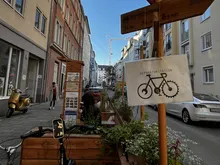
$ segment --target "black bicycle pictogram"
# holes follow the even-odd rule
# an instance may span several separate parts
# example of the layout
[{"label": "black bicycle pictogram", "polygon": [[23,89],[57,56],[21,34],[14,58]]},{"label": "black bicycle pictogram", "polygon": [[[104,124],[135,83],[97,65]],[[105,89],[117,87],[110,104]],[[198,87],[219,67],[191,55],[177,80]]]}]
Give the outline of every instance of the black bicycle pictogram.
[{"label": "black bicycle pictogram", "polygon": [[[161,94],[161,90],[162,92],[166,97],[171,98],[175,97],[179,92],[179,88],[176,82],[175,82],[171,80],[166,80],[167,74],[168,73],[160,73],[161,76],[157,77],[151,77],[151,74],[145,76],[149,77],[149,79],[147,83],[140,84],[137,90],[139,96],[143,99],[148,99],[152,96],[153,92],[152,86],[150,85],[150,81],[153,84],[154,88],[154,92],[160,96],[162,96]],[[162,79],[162,80],[159,86],[157,87],[153,81],[157,79]]]}]

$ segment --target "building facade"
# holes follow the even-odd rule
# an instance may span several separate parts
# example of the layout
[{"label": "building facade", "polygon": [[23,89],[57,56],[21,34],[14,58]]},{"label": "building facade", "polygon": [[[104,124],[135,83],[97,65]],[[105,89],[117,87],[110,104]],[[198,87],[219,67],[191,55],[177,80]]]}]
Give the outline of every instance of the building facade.
[{"label": "building facade", "polygon": [[60,97],[63,93],[64,89],[64,84],[66,68],[66,64],[58,59],[59,57],[81,61],[82,61],[83,42],[84,32],[84,12],[80,0],[52,0],[51,10],[50,35],[50,42],[48,50],[49,51],[47,59],[47,67],[45,71],[47,73],[46,82],[46,86],[45,91],[46,95],[45,100],[48,100],[50,86],[51,86],[52,82],[56,83],[58,87]]},{"label": "building facade", "polygon": [[107,84],[107,82],[105,77],[106,69],[110,66],[108,65],[98,65],[98,69],[97,80],[99,85],[103,85],[103,83]]},{"label": "building facade", "polygon": [[90,85],[93,86],[97,86],[97,78],[98,72],[97,74],[98,70],[98,66],[95,59],[95,51],[91,50],[90,66],[90,83],[91,81]]},{"label": "building facade", "polygon": [[[48,36],[48,31],[50,19],[50,12],[51,0],[43,1],[34,0],[30,1],[20,0],[1,0],[0,3],[0,71],[0,106],[4,105],[3,109],[7,108],[7,100],[11,92],[10,87],[15,87],[23,90],[28,86],[26,93],[31,95],[32,102],[41,102],[43,94],[44,76],[45,72],[44,72],[46,56],[47,52]],[[37,15],[35,11],[38,11]]]},{"label": "building facade", "polygon": [[92,48],[90,37],[90,33],[91,35],[89,24],[87,15],[86,17],[85,15],[84,32],[83,49],[83,58],[84,64],[83,79],[83,83],[84,81],[83,85],[84,87],[88,84],[89,84],[90,79],[89,75],[90,77],[90,60],[91,56]]}]

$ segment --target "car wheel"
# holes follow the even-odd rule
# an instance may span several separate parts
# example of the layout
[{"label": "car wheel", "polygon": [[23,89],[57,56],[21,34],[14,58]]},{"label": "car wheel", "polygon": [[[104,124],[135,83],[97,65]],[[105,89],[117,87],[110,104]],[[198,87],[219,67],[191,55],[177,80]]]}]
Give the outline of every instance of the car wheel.
[{"label": "car wheel", "polygon": [[189,124],[191,122],[190,115],[188,111],[189,110],[184,109],[182,112],[182,119],[184,123]]}]

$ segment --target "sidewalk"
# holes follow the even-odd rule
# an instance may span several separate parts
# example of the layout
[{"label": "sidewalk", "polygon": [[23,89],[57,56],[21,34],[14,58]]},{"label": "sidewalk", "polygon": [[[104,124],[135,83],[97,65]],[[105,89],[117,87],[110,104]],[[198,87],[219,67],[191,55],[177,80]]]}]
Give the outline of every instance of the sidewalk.
[{"label": "sidewalk", "polygon": [[[18,144],[20,141],[19,137],[26,132],[35,127],[42,126],[51,126],[52,124],[52,120],[60,117],[60,115],[62,111],[63,100],[60,100],[56,102],[55,110],[49,110],[49,102],[45,103],[37,104],[33,105],[26,114],[18,113],[13,114],[12,117],[8,118],[2,117],[0,119],[0,143],[8,139],[11,139],[18,138],[18,139],[3,143],[2,145],[5,146]],[[0,150],[0,165],[6,165],[5,161],[6,157],[5,153]],[[19,158],[17,158],[15,163],[13,164],[18,165],[19,163]],[[18,150],[18,157],[20,153]]]}]

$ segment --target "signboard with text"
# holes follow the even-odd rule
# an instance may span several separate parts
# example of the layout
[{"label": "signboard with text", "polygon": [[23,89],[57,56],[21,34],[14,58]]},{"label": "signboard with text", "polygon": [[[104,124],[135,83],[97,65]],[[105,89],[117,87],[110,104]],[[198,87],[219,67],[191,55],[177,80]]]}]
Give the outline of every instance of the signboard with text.
[{"label": "signboard with text", "polygon": [[125,64],[125,69],[126,79],[128,98],[128,103],[130,106],[145,105],[156,104],[177,102],[192,101],[193,99],[190,79],[189,74],[188,63],[186,55],[174,55],[170,56],[166,56],[160,59],[153,59],[143,60],[135,62],[130,62]]},{"label": "signboard with text", "polygon": [[153,13],[155,12],[159,12],[159,22],[160,24],[164,24],[184,19],[197,16],[203,14],[212,3],[215,0],[162,0],[161,2],[157,3],[153,3],[152,5],[141,8],[121,15],[121,34],[124,34],[148,28],[152,26],[153,26]]}]

